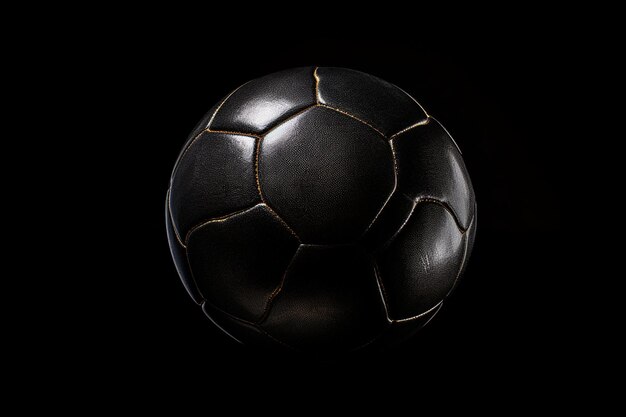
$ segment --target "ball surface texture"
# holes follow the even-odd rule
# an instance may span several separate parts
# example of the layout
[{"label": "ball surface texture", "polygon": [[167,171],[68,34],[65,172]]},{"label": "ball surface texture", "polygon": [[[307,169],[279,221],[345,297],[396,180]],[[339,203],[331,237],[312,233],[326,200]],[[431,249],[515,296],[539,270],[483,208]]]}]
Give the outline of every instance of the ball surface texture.
[{"label": "ball surface texture", "polygon": [[344,68],[310,67],[286,70],[250,81],[232,92],[211,109],[193,131],[175,163],[166,199],[166,226],[170,248],[178,272],[189,294],[219,328],[241,343],[263,347],[318,353],[342,353],[368,346],[395,344],[414,334],[435,315],[462,275],[472,248],[476,228],[474,192],[459,149],[447,131],[403,90],[374,76]]}]

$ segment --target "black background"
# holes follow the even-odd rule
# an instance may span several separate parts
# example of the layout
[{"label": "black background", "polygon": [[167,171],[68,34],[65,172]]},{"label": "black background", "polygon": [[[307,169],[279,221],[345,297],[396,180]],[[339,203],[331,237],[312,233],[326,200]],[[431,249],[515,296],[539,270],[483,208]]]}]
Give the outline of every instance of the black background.
[{"label": "black background", "polygon": [[[98,116],[106,137],[93,151],[100,152],[98,183],[114,199],[94,199],[107,216],[100,221],[102,238],[97,257],[102,273],[80,323],[89,352],[87,368],[115,376],[116,384],[146,386],[216,384],[226,391],[239,390],[260,392],[312,388],[324,393],[341,392],[347,386],[385,390],[396,395],[415,395],[416,385],[401,382],[407,378],[417,384],[472,386],[478,377],[504,389],[515,379],[531,376],[537,383],[545,383],[565,368],[560,342],[568,330],[559,314],[567,276],[563,269],[564,193],[567,139],[558,120],[561,96],[561,56],[548,45],[532,43],[462,43],[436,49],[416,39],[390,41],[317,37],[289,45],[281,45],[281,38],[263,40],[263,47],[216,43],[207,49],[166,39],[134,40],[123,49],[108,52],[117,59],[101,63],[106,74],[102,89],[119,103]],[[246,81],[277,70],[308,65],[348,67],[370,73],[401,87],[415,98],[448,129],[461,148],[476,191],[479,218],[476,242],[464,279],[437,316],[416,337],[395,350],[333,361],[294,360],[251,351],[231,341],[213,326],[185,292],[170,257],[164,226],[164,201],[171,169],[188,133],[205,112],[224,95]]]}]

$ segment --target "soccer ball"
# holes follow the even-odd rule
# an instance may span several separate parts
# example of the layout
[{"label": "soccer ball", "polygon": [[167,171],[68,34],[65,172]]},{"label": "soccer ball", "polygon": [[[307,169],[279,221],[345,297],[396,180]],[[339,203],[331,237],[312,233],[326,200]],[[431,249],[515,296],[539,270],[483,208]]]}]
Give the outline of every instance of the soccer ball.
[{"label": "soccer ball", "polygon": [[469,258],[476,228],[474,192],[459,149],[444,127],[403,90],[374,76],[348,69],[313,67],[285,70],[248,82],[232,92],[207,113],[191,134],[175,164],[166,200],[166,226],[171,252],[179,274],[189,294],[215,324],[233,338],[245,344],[317,353],[337,353],[404,340],[432,319],[461,276]]}]

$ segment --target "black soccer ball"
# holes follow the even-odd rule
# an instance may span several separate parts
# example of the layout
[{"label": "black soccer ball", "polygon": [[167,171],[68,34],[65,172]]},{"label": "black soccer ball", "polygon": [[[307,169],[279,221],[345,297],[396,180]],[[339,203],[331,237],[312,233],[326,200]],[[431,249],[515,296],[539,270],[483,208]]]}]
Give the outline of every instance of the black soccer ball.
[{"label": "black soccer ball", "polygon": [[225,332],[241,343],[319,353],[336,353],[405,339],[432,319],[461,276],[471,252],[476,226],[474,192],[459,149],[447,131],[402,89],[373,76],[348,69],[319,67],[291,69],[253,80],[236,89],[210,110],[191,134],[175,164],[167,196],[166,219],[168,237],[173,259],[185,287],[211,320]]}]

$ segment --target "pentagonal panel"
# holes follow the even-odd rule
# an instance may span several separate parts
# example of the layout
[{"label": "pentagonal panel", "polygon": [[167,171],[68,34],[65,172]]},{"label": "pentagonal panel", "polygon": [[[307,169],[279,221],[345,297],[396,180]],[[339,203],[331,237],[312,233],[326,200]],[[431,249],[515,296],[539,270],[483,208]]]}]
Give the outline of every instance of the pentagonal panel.
[{"label": "pentagonal panel", "polygon": [[387,248],[377,258],[379,276],[385,291],[390,319],[404,319],[424,313],[442,301],[453,286],[463,262],[465,246],[463,237],[450,213],[443,206],[433,203],[421,203],[416,206],[408,222]]},{"label": "pentagonal panel", "polygon": [[259,159],[259,176],[263,193],[267,201],[296,232],[305,243],[341,243],[353,241],[364,232],[392,190],[394,182],[393,160],[389,144],[378,134],[366,125],[332,110],[321,107],[315,107],[289,120],[273,130],[262,140]]},{"label": "pentagonal panel", "polygon": [[355,348],[369,341],[381,332],[386,322],[384,310],[371,260],[356,248],[348,246],[341,247],[305,246],[300,247],[288,270],[283,288],[274,301],[268,317],[261,325],[268,333],[291,346],[303,349],[334,349],[342,350]]},{"label": "pentagonal panel", "polygon": [[371,124],[388,136],[427,118],[426,114],[413,98],[397,87],[374,76],[360,72],[343,68],[321,67],[316,70],[319,80],[318,91],[320,102],[343,110],[364,120]]},{"label": "pentagonal panel", "polygon": [[471,219],[474,205],[474,194],[471,182],[461,155],[456,145],[446,131],[437,121],[431,119],[428,124],[416,127],[392,139],[392,143],[395,147],[398,169],[398,191],[406,194],[415,199],[421,197],[433,197],[449,204],[454,211],[463,227],[467,228]]},{"label": "pentagonal panel", "polygon": [[249,82],[237,90],[224,102],[210,125],[212,130],[224,130],[251,133],[261,133],[282,120],[315,103],[315,84],[313,74],[313,68],[297,68],[275,73]]},{"label": "pentagonal panel", "polygon": [[220,309],[239,318],[250,321],[255,321],[263,315],[267,301],[271,294],[280,284],[285,270],[298,246],[297,240],[264,205],[258,205],[250,209],[223,219],[210,221],[197,228],[190,234],[187,249],[190,264],[196,282],[204,298]]},{"label": "pentagonal panel", "polygon": [[252,206],[260,199],[256,185],[254,167],[255,137],[212,133],[205,132],[192,144],[182,157],[172,180],[170,201],[173,221],[183,242],[187,232],[193,227],[206,219],[223,215]]}]

